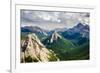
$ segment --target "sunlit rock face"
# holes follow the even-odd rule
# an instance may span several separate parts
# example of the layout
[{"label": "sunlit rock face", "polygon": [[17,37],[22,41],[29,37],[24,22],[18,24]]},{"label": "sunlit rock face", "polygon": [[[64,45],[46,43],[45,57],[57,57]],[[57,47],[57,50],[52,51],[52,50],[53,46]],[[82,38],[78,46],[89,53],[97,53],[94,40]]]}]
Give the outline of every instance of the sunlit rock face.
[{"label": "sunlit rock face", "polygon": [[59,40],[57,39],[62,38],[55,30],[51,37],[50,42],[50,43],[54,43],[52,42]]},{"label": "sunlit rock face", "polygon": [[21,42],[21,60],[22,64],[24,62],[44,62],[53,61],[57,61],[60,60],[56,57],[56,53],[55,55],[54,53],[52,50],[48,50],[40,41],[38,37],[34,34],[28,34],[26,39]]}]

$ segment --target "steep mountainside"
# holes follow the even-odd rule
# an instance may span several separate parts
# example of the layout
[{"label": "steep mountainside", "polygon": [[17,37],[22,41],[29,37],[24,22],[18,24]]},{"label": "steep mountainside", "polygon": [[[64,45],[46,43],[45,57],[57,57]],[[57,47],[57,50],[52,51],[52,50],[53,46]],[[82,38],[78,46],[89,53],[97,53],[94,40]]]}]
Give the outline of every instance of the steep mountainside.
[{"label": "steep mountainside", "polygon": [[56,55],[52,50],[49,50],[43,45],[35,34],[28,34],[26,38],[24,39],[26,40],[22,40],[21,43],[21,60],[22,64],[24,62],[41,62],[54,61],[58,61],[59,60]]},{"label": "steep mountainside", "polygon": [[57,40],[62,38],[55,30],[54,32],[51,36],[50,41],[50,43],[52,43],[56,41],[57,41]]},{"label": "steep mountainside", "polygon": [[[57,55],[60,59],[61,60],[65,60],[67,58],[67,53],[73,49],[75,48],[74,44],[70,41],[66,39],[65,39],[56,32],[55,31],[52,35],[43,41],[44,45],[49,49],[52,49]],[[64,57],[65,55],[66,57]]]},{"label": "steep mountainside", "polygon": [[72,28],[68,29],[68,30],[61,33],[61,35],[65,38],[70,40],[74,43],[79,44],[77,45],[81,45],[87,42],[89,42],[89,25],[83,25],[82,23],[78,23],[77,25]]}]

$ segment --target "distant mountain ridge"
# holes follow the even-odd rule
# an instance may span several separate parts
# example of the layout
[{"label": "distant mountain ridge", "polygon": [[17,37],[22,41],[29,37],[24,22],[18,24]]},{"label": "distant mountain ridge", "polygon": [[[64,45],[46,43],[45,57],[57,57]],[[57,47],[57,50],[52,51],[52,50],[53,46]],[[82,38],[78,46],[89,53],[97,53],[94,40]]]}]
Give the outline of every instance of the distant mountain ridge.
[{"label": "distant mountain ridge", "polygon": [[79,33],[83,36],[81,37],[85,37],[89,38],[89,32],[90,28],[89,30],[89,25],[83,25],[82,23],[78,23],[77,25],[72,28],[68,30],[67,31],[67,32],[72,34],[75,33]]},{"label": "distant mountain ridge", "polygon": [[[73,27],[68,29],[66,28],[58,28],[54,30],[48,31],[49,30],[45,30],[37,26],[29,26],[21,27],[21,32],[23,36],[24,36],[30,33],[35,33],[40,39],[41,40],[45,39],[47,37],[51,36],[55,31],[66,39],[72,40],[71,41],[76,43],[80,45],[81,44],[82,44],[87,41],[88,43],[89,39],[89,33],[90,35],[89,31],[90,31],[89,25],[84,24],[80,23],[77,24],[77,25]],[[52,38],[51,41],[52,43]]]},{"label": "distant mountain ridge", "polygon": [[89,33],[90,35],[89,31],[90,31],[89,25],[83,25],[82,23],[78,23],[77,25],[72,28],[68,29],[68,30],[61,33],[61,35],[65,38],[70,40],[80,45],[86,42],[89,42]]},{"label": "distant mountain ridge", "polygon": [[90,37],[89,39],[90,30],[89,25],[84,24],[80,23],[79,23],[73,27],[68,29],[69,28],[58,28],[50,31],[46,30],[43,29],[37,26],[29,26],[21,27],[21,55],[22,53],[21,57],[21,61],[22,63],[25,62],[41,62],[56,61],[63,60],[61,61],[70,60],[74,60],[89,59],[89,46],[90,42],[89,44]]},{"label": "distant mountain ridge", "polygon": [[24,26],[26,27],[21,27],[21,32],[30,32],[34,33],[43,34],[47,36],[47,32],[46,34],[47,31],[39,27],[35,26]]},{"label": "distant mountain ridge", "polygon": [[81,23],[78,23],[77,25],[73,27],[68,29],[69,28],[57,28],[55,29],[50,31],[48,30],[43,29],[37,26],[29,26],[21,27],[21,32],[25,33],[29,33],[29,32],[41,35],[49,36],[50,35],[55,31],[62,35],[62,33],[67,32],[69,34],[80,33],[82,37],[90,38],[89,37],[89,29],[90,31],[89,25],[85,25]]}]

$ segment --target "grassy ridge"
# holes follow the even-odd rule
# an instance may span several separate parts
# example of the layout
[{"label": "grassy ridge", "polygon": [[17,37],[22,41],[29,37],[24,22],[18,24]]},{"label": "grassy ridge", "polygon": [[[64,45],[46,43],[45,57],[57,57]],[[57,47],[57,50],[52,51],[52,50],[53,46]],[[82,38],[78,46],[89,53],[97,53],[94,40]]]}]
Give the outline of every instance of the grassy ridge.
[{"label": "grassy ridge", "polygon": [[89,59],[89,42],[85,43],[83,45],[79,46],[74,49],[69,53],[68,60],[84,60]]},{"label": "grassy ridge", "polygon": [[75,47],[71,41],[70,43],[70,41],[63,38],[61,39],[57,39],[59,40],[52,42],[54,43],[48,43],[48,39],[47,39],[44,41],[43,42],[47,48],[52,49],[57,55],[61,60],[66,60],[67,57],[66,58],[63,56],[67,56],[67,54],[68,52],[75,48]]},{"label": "grassy ridge", "polygon": [[89,59],[89,42],[84,43],[83,45],[77,46],[76,46],[69,40],[62,38],[63,39],[58,39],[58,40],[52,43],[48,43],[48,41],[49,39],[44,40],[43,42],[46,46],[48,48],[53,50],[57,55],[60,59],[61,60],[82,60]]}]

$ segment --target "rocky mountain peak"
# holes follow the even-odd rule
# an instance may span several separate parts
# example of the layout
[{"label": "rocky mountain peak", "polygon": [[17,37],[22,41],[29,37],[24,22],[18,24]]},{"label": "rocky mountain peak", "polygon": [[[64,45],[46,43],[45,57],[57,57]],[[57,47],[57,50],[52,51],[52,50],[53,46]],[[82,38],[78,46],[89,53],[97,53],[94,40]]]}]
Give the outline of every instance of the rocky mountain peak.
[{"label": "rocky mountain peak", "polygon": [[38,37],[34,34],[29,34],[27,38],[31,41],[34,43],[32,44],[36,43],[40,46],[45,47],[40,41]]},{"label": "rocky mountain peak", "polygon": [[52,50],[51,51],[46,48],[41,42],[35,34],[28,34],[26,39],[22,41],[24,42],[21,43],[21,55],[22,53],[21,58],[21,62],[46,62],[52,60],[58,60],[58,59]]},{"label": "rocky mountain peak", "polygon": [[56,41],[60,38],[62,37],[60,36],[55,30],[53,34],[52,34],[50,42],[53,43],[51,42]]}]

